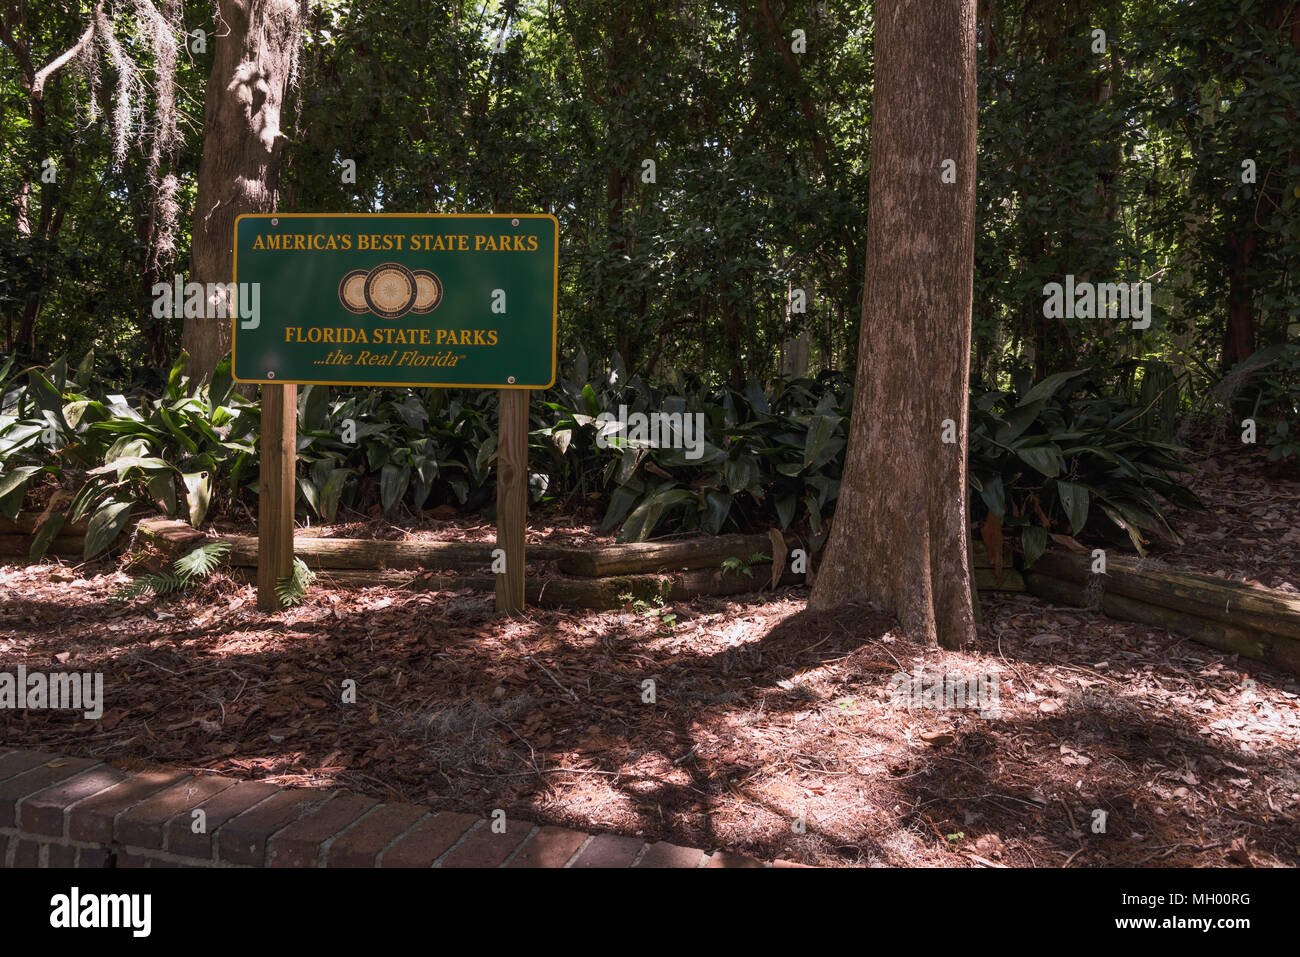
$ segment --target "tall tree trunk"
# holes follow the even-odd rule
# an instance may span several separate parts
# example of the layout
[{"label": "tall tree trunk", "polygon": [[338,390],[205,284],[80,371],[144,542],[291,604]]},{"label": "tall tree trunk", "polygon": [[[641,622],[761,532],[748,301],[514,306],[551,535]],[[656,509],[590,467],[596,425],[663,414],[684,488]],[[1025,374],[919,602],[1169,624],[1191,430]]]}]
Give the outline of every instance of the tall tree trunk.
[{"label": "tall tree trunk", "polygon": [[1232,252],[1232,263],[1230,271],[1227,321],[1222,349],[1221,371],[1226,372],[1234,365],[1252,355],[1255,350],[1253,298],[1249,271],[1258,243],[1254,232],[1230,236],[1229,245]]},{"label": "tall tree trunk", "polygon": [[[299,46],[301,26],[299,0],[218,0],[221,22],[205,96],[204,143],[198,178],[191,255],[191,280],[203,283],[229,283],[233,278],[233,224],[238,214],[274,212],[279,161],[286,138],[281,131],[281,116]],[[208,303],[209,318],[185,318],[183,328],[183,346],[190,355],[189,373],[197,379],[208,379],[230,346],[231,328],[227,302]]]},{"label": "tall tree trunk", "polygon": [[[841,490],[824,563],[815,582],[809,606],[818,609],[862,598],[897,616],[905,634],[953,648],[974,635],[967,547],[966,445],[974,247],[976,132],[975,0],[933,0],[922,17],[904,0],[878,0],[875,21],[875,64],[866,277],[850,435]],[[945,158],[956,162],[956,183],[943,184],[940,171]],[[956,443],[942,443],[945,419],[953,420]]]},{"label": "tall tree trunk", "polygon": [[43,184],[39,193],[41,198],[39,217],[34,236],[30,230],[24,237],[40,245],[42,252],[42,263],[38,279],[34,285],[39,294],[24,304],[17,345],[34,354],[36,346],[36,326],[49,280],[50,270],[50,249],[56,242],[68,207],[75,170],[75,160],[65,155],[60,157],[61,185],[57,190]]},{"label": "tall tree trunk", "polygon": [[[1222,343],[1220,372],[1226,373],[1231,367],[1248,358],[1255,352],[1257,344],[1256,309],[1251,273],[1263,242],[1266,252],[1269,238],[1257,225],[1257,209],[1244,211],[1240,216],[1238,228],[1227,238],[1230,255],[1227,320]],[[1268,29],[1278,34],[1281,44],[1289,43],[1300,51],[1300,11],[1295,3],[1280,4],[1268,20]],[[1292,109],[1283,115],[1294,123],[1295,114]],[[1255,189],[1268,190],[1268,177]],[[1287,158],[1293,164],[1295,153],[1293,149]],[[1291,188],[1290,183],[1284,180],[1286,190]],[[1275,62],[1270,56],[1269,63]]]}]

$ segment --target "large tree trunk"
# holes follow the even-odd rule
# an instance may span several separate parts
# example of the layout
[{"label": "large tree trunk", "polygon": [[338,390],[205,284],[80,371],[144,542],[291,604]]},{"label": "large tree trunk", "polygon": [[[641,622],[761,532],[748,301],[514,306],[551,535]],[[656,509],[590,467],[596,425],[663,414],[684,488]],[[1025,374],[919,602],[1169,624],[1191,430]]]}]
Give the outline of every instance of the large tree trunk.
[{"label": "large tree trunk", "polygon": [[[875,21],[875,76],[866,278],[851,426],[842,486],[825,559],[815,583],[809,607],[818,608],[864,599],[897,616],[906,634],[953,648],[974,635],[967,547],[966,444],[973,271],[976,143],[975,0],[934,0],[921,15],[904,0],[878,0]],[[956,162],[956,183],[942,183],[940,171],[945,158]],[[955,423],[956,443],[941,442],[945,418]]]},{"label": "large tree trunk", "polygon": [[[272,212],[275,208],[277,174],[285,137],[281,130],[281,114],[299,47],[301,29],[299,0],[218,0],[221,17],[205,99],[205,125],[192,237],[191,280],[203,283],[229,283],[233,276],[233,224],[239,214]],[[230,346],[231,328],[227,302],[210,302],[208,312],[217,318],[185,318],[183,329],[183,346],[190,356],[190,376],[207,380]]]},{"label": "large tree trunk", "polygon": [[1250,280],[1251,261],[1258,244],[1256,236],[1252,231],[1230,237],[1229,246],[1232,253],[1229,288],[1227,321],[1222,348],[1221,372],[1226,372],[1235,364],[1250,357],[1255,350],[1253,295]]}]

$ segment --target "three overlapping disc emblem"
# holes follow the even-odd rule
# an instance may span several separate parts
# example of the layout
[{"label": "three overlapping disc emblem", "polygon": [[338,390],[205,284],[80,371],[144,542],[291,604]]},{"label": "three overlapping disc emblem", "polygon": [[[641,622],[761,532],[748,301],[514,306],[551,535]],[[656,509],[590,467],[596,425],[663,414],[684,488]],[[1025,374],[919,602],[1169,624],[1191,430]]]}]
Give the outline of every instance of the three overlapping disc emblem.
[{"label": "three overlapping disc emblem", "polygon": [[384,263],[369,269],[355,269],[343,275],[338,288],[339,299],[344,308],[355,314],[370,312],[383,318],[396,319],[409,313],[426,314],[436,310],[443,297],[443,286],[438,276],[427,269],[411,269],[399,263]]}]

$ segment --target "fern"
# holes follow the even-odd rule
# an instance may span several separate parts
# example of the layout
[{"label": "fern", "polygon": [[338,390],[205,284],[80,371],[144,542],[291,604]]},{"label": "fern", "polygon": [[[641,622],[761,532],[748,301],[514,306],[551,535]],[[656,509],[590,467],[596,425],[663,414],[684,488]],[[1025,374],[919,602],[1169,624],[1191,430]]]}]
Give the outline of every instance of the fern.
[{"label": "fern", "polygon": [[229,554],[231,547],[228,542],[212,542],[200,546],[174,562],[173,567],[178,576],[184,579],[202,579],[213,572]]},{"label": "fern", "polygon": [[316,576],[302,559],[295,557],[292,571],[290,575],[277,580],[275,590],[282,606],[287,608],[301,603],[308,589],[316,581]]},{"label": "fern", "polygon": [[726,558],[722,561],[721,566],[724,572],[730,572],[737,575],[743,574],[753,579],[752,564],[771,560],[767,555],[761,552],[755,552],[747,560],[734,556]]},{"label": "fern", "polygon": [[148,575],[137,579],[130,584],[120,589],[114,597],[122,601],[130,600],[145,594],[162,595],[171,593],[184,589],[185,581],[177,575],[165,572],[155,575]]},{"label": "fern", "polygon": [[733,556],[724,559],[721,564],[723,570],[737,575],[742,574],[752,578],[753,574],[748,565],[744,560]]},{"label": "fern", "polygon": [[175,593],[187,590],[212,573],[230,552],[230,544],[225,542],[212,542],[200,546],[173,562],[171,571],[143,576],[123,588],[114,596],[117,600],[126,601],[148,593],[157,596]]}]

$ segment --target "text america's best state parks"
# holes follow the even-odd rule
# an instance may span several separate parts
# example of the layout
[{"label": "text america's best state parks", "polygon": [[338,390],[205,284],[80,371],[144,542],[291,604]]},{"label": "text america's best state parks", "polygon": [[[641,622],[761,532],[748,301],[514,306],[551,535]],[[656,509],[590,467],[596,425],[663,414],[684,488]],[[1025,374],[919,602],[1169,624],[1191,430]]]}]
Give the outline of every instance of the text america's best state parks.
[{"label": "text america's best state parks", "polygon": [[259,308],[255,316],[234,319],[233,374],[239,382],[515,388],[548,388],[555,378],[558,225],[554,216],[533,214],[465,215],[381,214],[270,214],[238,216],[235,226],[235,284],[259,283]]}]

